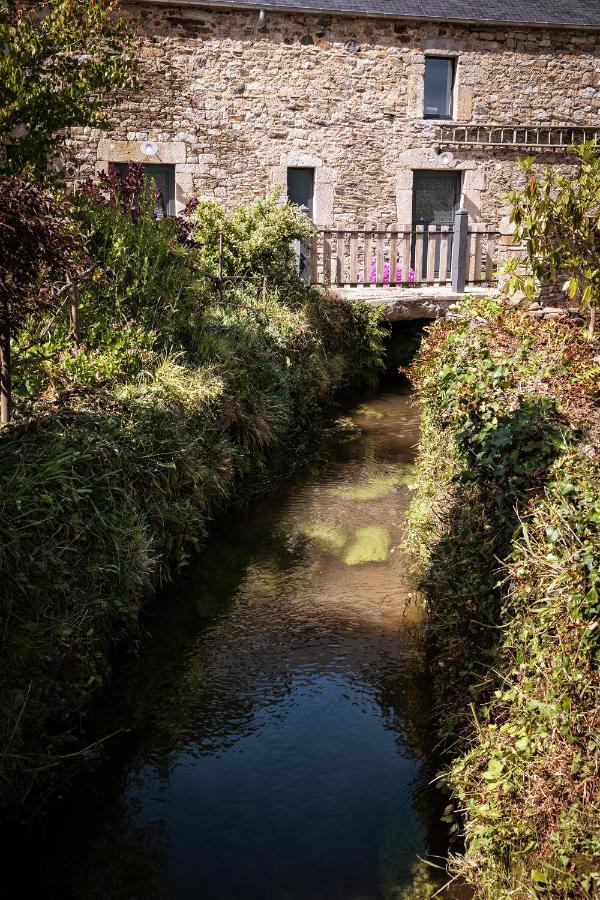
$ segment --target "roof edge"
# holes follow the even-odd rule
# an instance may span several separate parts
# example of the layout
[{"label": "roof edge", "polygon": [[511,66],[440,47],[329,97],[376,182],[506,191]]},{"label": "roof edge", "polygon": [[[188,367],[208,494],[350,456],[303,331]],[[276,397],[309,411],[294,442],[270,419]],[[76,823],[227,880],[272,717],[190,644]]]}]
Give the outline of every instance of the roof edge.
[{"label": "roof edge", "polygon": [[131,5],[147,4],[185,8],[216,8],[232,10],[262,10],[276,12],[299,14],[339,16],[343,17],[393,19],[397,21],[416,22],[430,22],[463,25],[483,25],[499,27],[515,27],[560,30],[586,31],[591,32],[600,31],[600,24],[594,25],[571,23],[541,22],[522,20],[503,20],[479,18],[472,19],[435,16],[407,16],[378,12],[367,12],[352,10],[333,9],[326,7],[295,7],[271,3],[267,0],[247,3],[223,2],[223,0],[123,0]]}]

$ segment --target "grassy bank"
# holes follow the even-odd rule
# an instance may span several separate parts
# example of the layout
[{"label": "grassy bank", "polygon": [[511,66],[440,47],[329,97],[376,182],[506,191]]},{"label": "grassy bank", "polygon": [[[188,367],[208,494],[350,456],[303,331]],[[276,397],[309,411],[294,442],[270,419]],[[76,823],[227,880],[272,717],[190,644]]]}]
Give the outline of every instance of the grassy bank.
[{"label": "grassy bank", "polygon": [[[180,242],[176,223],[135,216],[113,205],[86,206],[87,246],[98,268],[80,288],[80,338],[75,348],[68,326],[59,320],[51,332],[34,320],[19,338],[15,366],[15,418],[0,433],[0,574],[2,652],[0,802],[12,815],[32,816],[69,780],[74,768],[96,756],[96,748],[81,753],[80,731],[92,697],[108,676],[115,643],[135,635],[140,606],[149,595],[200,548],[213,514],[258,480],[267,484],[274,471],[286,471],[302,460],[323,409],[341,388],[374,375],[381,362],[381,335],[373,315],[359,305],[338,301],[305,286],[292,270],[289,244],[308,227],[293,209],[268,203],[227,215],[214,204],[199,212],[193,223],[194,243]],[[226,233],[228,254],[221,264],[232,277],[219,294],[212,287],[219,233]],[[42,331],[43,342],[31,340]]]},{"label": "grassy bank", "polygon": [[598,626],[600,575],[600,414],[598,396],[599,346],[585,340],[580,329],[566,321],[542,322],[491,305],[469,304],[458,318],[432,327],[412,372],[423,408],[417,495],[411,514],[411,540],[418,549],[423,590],[429,605],[436,701],[442,744],[449,761],[445,777],[457,807],[447,818],[453,840],[463,830],[466,850],[452,865],[474,887],[478,898],[593,897],[600,886],[600,802],[598,796]]}]

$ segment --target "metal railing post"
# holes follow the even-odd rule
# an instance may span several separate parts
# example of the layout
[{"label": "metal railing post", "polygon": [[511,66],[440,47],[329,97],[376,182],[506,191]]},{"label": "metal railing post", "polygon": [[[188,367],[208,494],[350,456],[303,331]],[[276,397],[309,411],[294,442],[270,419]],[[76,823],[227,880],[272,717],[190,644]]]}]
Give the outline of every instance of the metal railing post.
[{"label": "metal railing post", "polygon": [[452,251],[451,274],[452,291],[455,293],[464,293],[467,274],[468,218],[468,212],[465,208],[460,208],[455,212],[454,223],[454,230]]}]

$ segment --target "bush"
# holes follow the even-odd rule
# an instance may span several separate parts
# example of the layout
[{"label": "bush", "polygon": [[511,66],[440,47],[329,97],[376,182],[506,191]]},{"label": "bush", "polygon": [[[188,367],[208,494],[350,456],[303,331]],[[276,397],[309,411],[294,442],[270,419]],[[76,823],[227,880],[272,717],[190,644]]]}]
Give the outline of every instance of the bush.
[{"label": "bush", "polygon": [[[21,389],[41,392],[28,406],[22,403],[18,420],[0,432],[0,622],[2,641],[0,801],[13,810],[27,798],[27,816],[35,812],[84,757],[76,752],[80,726],[93,694],[107,678],[114,644],[135,632],[141,602],[199,549],[213,514],[254,479],[269,480],[277,467],[288,469],[305,457],[305,446],[324,406],[349,382],[372,376],[381,362],[381,335],[374,313],[306,287],[289,267],[289,236],[298,220],[289,208],[263,204],[236,216],[245,222],[239,248],[250,242],[257,253],[239,250],[248,278],[228,282],[220,303],[206,273],[205,251],[177,241],[174,222],[155,222],[142,212],[136,222],[128,211],[93,200],[85,209],[90,249],[104,277],[81,289],[81,345],[58,354],[45,353],[21,373]],[[194,237],[208,249],[219,235],[204,236],[197,217]],[[268,278],[266,287],[253,276],[257,259]],[[269,248],[269,233],[285,257],[285,266]],[[48,347],[62,339],[60,328],[48,335]],[[162,254],[164,286],[153,253]],[[160,332],[153,330],[158,309],[161,317]]]},{"label": "bush", "polygon": [[457,320],[432,327],[413,373],[424,408],[418,496],[411,513],[411,538],[418,544],[423,588],[430,608],[437,709],[442,740],[450,761],[445,778],[464,816],[465,854],[453,863],[481,897],[591,896],[598,883],[598,635],[598,590],[600,586],[600,464],[597,454],[600,419],[597,388],[599,369],[597,352],[567,320],[539,322],[491,304],[472,303]]}]

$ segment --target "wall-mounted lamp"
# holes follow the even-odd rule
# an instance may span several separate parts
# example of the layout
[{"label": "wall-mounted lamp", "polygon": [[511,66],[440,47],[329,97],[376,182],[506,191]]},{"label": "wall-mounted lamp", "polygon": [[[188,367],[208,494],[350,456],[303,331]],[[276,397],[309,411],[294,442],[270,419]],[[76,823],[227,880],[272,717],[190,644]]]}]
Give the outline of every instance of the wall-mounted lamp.
[{"label": "wall-mounted lamp", "polygon": [[258,19],[258,31],[262,33],[266,33],[265,13],[265,9],[260,9]]},{"label": "wall-mounted lamp", "polygon": [[158,151],[158,145],[155,141],[149,140],[143,140],[140,145],[140,151],[143,155],[147,157],[151,157],[156,155]]},{"label": "wall-mounted lamp", "polygon": [[449,166],[453,163],[454,159],[454,155],[449,151],[445,151],[439,155],[439,161],[444,165]]}]

